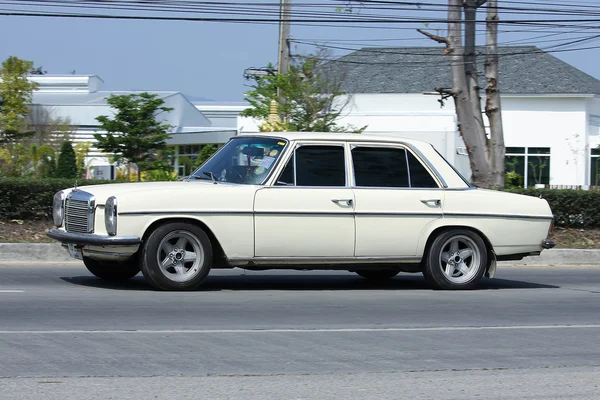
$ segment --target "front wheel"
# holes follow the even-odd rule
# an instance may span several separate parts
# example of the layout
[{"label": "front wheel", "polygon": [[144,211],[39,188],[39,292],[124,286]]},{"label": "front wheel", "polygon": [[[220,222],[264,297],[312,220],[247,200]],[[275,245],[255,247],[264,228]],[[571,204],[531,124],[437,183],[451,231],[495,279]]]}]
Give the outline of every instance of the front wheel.
[{"label": "front wheel", "polygon": [[83,257],[83,261],[88,271],[97,277],[108,281],[115,282],[128,280],[139,273],[140,269],[134,260],[127,262],[103,261],[92,259],[87,257]]},{"label": "front wheel", "polygon": [[158,227],[149,235],[144,244],[140,259],[142,272],[147,281],[156,288],[162,290],[194,290],[206,279],[211,267],[212,257],[212,247],[209,238],[201,228],[191,223],[176,222],[174,223],[167,223]]},{"label": "front wheel", "polygon": [[453,229],[442,233],[434,239],[426,254],[425,266],[423,273],[426,279],[436,288],[450,290],[471,289],[479,282],[485,272],[487,264],[487,253],[485,244],[479,235],[469,230]]}]

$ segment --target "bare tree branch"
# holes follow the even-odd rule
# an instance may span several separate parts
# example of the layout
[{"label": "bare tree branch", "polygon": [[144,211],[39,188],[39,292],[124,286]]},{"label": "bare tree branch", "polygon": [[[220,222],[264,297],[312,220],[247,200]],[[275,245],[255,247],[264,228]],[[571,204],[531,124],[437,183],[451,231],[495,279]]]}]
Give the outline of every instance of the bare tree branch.
[{"label": "bare tree branch", "polygon": [[432,34],[432,33],[425,31],[421,29],[417,29],[418,32],[422,34],[439,43],[442,43],[447,45],[448,46],[449,46],[449,42],[447,38]]}]

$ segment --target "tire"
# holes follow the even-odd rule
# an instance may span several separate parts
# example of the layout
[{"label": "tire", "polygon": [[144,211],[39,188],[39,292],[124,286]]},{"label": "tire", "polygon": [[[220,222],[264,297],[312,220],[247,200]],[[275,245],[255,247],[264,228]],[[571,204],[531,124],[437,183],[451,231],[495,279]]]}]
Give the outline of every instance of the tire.
[{"label": "tire", "polygon": [[97,277],[107,281],[116,282],[128,280],[136,275],[140,272],[140,268],[134,260],[127,262],[104,261],[83,257],[83,261],[88,271]]},{"label": "tire", "polygon": [[487,251],[485,243],[479,235],[469,230],[459,229],[453,229],[442,233],[436,237],[427,251],[423,274],[429,283],[438,289],[453,290],[473,289],[482,278],[487,267]]},{"label": "tire", "polygon": [[146,238],[140,257],[141,270],[147,282],[157,289],[162,290],[196,290],[206,278],[210,270],[212,261],[212,245],[206,233],[199,227],[190,223],[177,222],[175,223],[167,223],[159,226]]},{"label": "tire", "polygon": [[366,270],[359,270],[355,271],[358,275],[368,280],[387,280],[392,278],[396,276],[399,272],[399,271],[392,269],[374,269],[370,270],[364,269]]}]

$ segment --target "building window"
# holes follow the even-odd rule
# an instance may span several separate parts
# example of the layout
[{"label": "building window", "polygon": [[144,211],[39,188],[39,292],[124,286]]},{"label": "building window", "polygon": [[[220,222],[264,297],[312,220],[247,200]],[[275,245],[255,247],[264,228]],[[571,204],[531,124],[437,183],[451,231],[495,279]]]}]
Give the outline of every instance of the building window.
[{"label": "building window", "polygon": [[600,149],[591,149],[590,164],[590,185],[595,186],[600,186]]},{"label": "building window", "polygon": [[505,170],[505,183],[506,187],[531,187],[537,184],[544,184],[548,185],[550,182],[550,148],[540,147],[506,147]]}]

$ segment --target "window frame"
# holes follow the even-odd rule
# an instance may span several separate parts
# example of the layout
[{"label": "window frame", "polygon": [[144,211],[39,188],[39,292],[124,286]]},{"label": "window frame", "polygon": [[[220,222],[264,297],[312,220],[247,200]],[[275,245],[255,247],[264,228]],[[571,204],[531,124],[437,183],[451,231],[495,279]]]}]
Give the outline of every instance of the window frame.
[{"label": "window frame", "polygon": [[[349,143],[348,158],[349,156],[349,169],[351,172],[351,187],[359,189],[394,190],[444,190],[444,185],[440,180],[437,173],[431,170],[429,163],[423,161],[423,159],[408,146],[400,144],[382,143],[367,143],[361,142],[359,143]],[[405,151],[405,155],[407,168],[409,187],[402,187],[360,186],[356,185],[356,175],[354,167],[354,161],[352,157],[352,150],[361,147],[372,148],[395,149],[400,149]],[[437,186],[429,188],[423,187],[412,187],[410,167],[408,157],[409,153],[415,158],[430,175]]]},{"label": "window frame", "polygon": [[[523,187],[528,189],[529,171],[529,157],[547,157],[549,162],[548,167],[548,185],[550,185],[551,175],[550,176],[551,159],[551,155],[552,151],[551,147],[539,146],[505,146],[505,161],[507,156],[518,157],[524,157],[524,166]],[[530,149],[542,149],[540,148],[548,149],[548,153],[536,153],[530,152]],[[523,149],[523,153],[516,152],[512,152],[506,151],[510,148],[514,148]],[[504,172],[506,173],[506,167]]]},{"label": "window frame", "polygon": [[[285,156],[285,162],[283,158],[280,161],[280,166],[278,170],[273,172],[274,179],[270,185],[271,187],[282,188],[309,188],[313,189],[320,188],[330,189],[341,188],[349,188],[348,182],[350,181],[348,163],[348,144],[344,142],[317,141],[295,142],[290,148],[289,152]],[[344,154],[344,186],[297,186],[297,162],[296,151],[302,147],[314,147],[316,146],[321,147],[325,146],[342,147]],[[289,162],[293,158],[294,162],[293,166],[294,168],[294,181],[293,185],[277,185],[278,182]]]},{"label": "window frame", "polygon": [[[589,177],[589,186],[596,186],[598,185],[594,185],[592,177],[593,177],[593,167],[592,169],[594,159],[600,159],[600,149],[596,148],[590,148],[589,157],[589,174],[588,179]],[[594,154],[594,152],[596,152],[599,154]],[[598,175],[596,178],[598,179]]]}]

